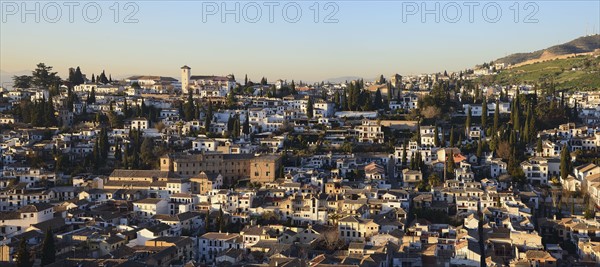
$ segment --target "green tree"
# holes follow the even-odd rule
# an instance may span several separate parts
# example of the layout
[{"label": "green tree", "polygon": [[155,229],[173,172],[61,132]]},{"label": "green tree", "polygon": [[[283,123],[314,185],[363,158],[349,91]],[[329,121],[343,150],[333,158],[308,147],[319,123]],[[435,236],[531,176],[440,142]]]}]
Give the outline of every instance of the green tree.
[{"label": "green tree", "polygon": [[190,121],[194,119],[195,109],[192,93],[191,89],[188,94],[188,98],[187,101],[184,106],[184,116],[186,121]]},{"label": "green tree", "polygon": [[494,115],[493,119],[493,123],[492,134],[495,136],[498,130],[499,124],[499,102],[500,101],[496,100],[495,105]]},{"label": "green tree", "polygon": [[449,143],[450,141],[450,147],[454,147],[455,145],[454,130],[454,126],[452,126],[450,132],[450,138]]},{"label": "green tree", "polygon": [[229,109],[235,108],[236,102],[235,96],[233,92],[230,92],[227,96],[227,104],[226,104]]},{"label": "green tree", "polygon": [[378,90],[376,91],[373,103],[373,107],[378,110],[383,108],[383,98],[380,89],[376,89]]},{"label": "green tree", "polygon": [[157,158],[155,157],[154,152],[154,147],[153,140],[150,138],[144,138],[140,149],[141,156],[141,160],[144,165],[148,167],[152,167],[155,163]]},{"label": "green tree", "polygon": [[208,133],[210,129],[210,127],[213,117],[213,111],[212,102],[209,101],[207,110],[205,114],[205,125],[204,123],[205,131]]},{"label": "green tree", "polygon": [[33,81],[33,77],[31,76],[26,75],[22,75],[20,76],[13,76],[13,87],[16,88],[24,89],[32,87],[31,86]]},{"label": "green tree", "polygon": [[107,84],[109,81],[108,77],[106,75],[104,69],[100,75],[99,74],[97,81],[98,79],[98,82],[105,84]]},{"label": "green tree", "polygon": [[562,180],[566,179],[571,172],[571,158],[567,144],[564,144],[561,151],[560,169],[560,173]]},{"label": "green tree", "polygon": [[306,111],[308,119],[313,118],[314,114],[314,109],[313,105],[314,105],[312,98],[313,97],[309,97],[307,104],[307,111]]},{"label": "green tree", "polygon": [[402,162],[402,166],[406,166],[407,160],[407,149],[408,143],[409,142],[405,141],[403,146],[402,155],[402,159],[401,157]]},{"label": "green tree", "polygon": [[452,152],[451,154],[447,156],[446,161],[446,170],[447,178],[449,179],[453,179],[454,177],[455,163],[453,157],[454,159],[454,156]]},{"label": "green tree", "polygon": [[32,73],[32,81],[33,85],[37,86],[42,88],[49,89],[53,86],[57,87],[61,80],[57,73],[52,71],[53,67],[47,66],[43,63],[38,63],[36,69]]},{"label": "green tree", "polygon": [[431,188],[439,186],[441,184],[441,180],[438,174],[436,173],[432,173],[428,178],[428,183]]},{"label": "green tree", "polygon": [[55,262],[56,249],[55,244],[54,237],[51,231],[47,230],[43,241],[42,252],[41,261],[41,265],[44,266]]},{"label": "green tree", "polygon": [[467,115],[465,123],[465,132],[468,132],[471,126],[472,114],[472,113],[470,105],[468,108]]},{"label": "green tree", "polygon": [[247,112],[245,118],[245,120],[243,126],[242,132],[246,135],[250,134],[250,130],[249,117],[249,112]]},{"label": "green tree", "polygon": [[440,145],[439,130],[437,125],[435,125],[434,132],[434,145],[437,147],[441,146]]},{"label": "green tree", "polygon": [[31,267],[33,264],[30,253],[27,247],[27,244],[25,238],[22,238],[19,244],[19,246],[17,252],[16,251],[17,265],[19,267]]},{"label": "green tree", "polygon": [[88,94],[87,102],[88,104],[92,104],[96,102],[96,99],[95,90],[93,86],[89,95]]},{"label": "green tree", "polygon": [[482,110],[481,121],[482,129],[485,131],[487,127],[487,112],[488,114],[487,107],[487,100],[485,96],[483,98],[482,106]]},{"label": "green tree", "polygon": [[241,130],[240,123],[240,119],[239,115],[236,115],[233,122],[233,136],[234,138],[238,138],[240,134]]}]

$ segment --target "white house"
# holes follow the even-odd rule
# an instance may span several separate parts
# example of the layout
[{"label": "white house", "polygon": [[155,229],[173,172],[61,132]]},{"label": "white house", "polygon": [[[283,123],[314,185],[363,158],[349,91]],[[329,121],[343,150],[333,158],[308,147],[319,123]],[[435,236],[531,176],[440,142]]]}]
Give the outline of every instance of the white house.
[{"label": "white house", "polygon": [[153,216],[157,214],[169,214],[168,204],[167,200],[163,199],[155,198],[145,198],[147,199],[138,200],[133,202],[133,206],[135,214],[139,217],[145,219],[149,219]]}]

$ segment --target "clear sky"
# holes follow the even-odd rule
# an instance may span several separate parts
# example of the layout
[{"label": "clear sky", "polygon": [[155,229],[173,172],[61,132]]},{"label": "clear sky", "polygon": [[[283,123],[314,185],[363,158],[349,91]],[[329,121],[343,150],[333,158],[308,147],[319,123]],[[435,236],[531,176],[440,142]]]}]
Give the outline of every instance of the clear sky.
[{"label": "clear sky", "polygon": [[[119,15],[114,14],[115,1],[97,1],[83,9],[88,2],[78,2],[70,19],[69,8],[64,2],[28,1],[25,8],[34,9],[34,3],[39,3],[40,21],[36,23],[34,14],[24,14],[22,2],[2,1],[2,19],[0,31],[0,69],[6,73],[33,69],[39,61],[55,67],[63,77],[69,67],[80,66],[85,74],[99,73],[103,68],[115,78],[133,74],[147,74],[179,77],[179,68],[183,65],[191,66],[193,74],[225,75],[233,72],[240,81],[246,73],[254,81],[265,75],[271,81],[279,78],[312,81],[343,76],[357,76],[372,78],[382,74],[388,76],[394,73],[407,74],[460,70],[516,52],[529,52],[565,42],[600,30],[600,1],[495,1],[452,2],[444,1],[320,1],[315,23],[315,1],[297,1],[288,5],[284,16],[283,8],[287,1],[259,2],[235,1],[133,1],[133,6],[124,7],[126,2],[119,2]],[[232,10],[237,2],[239,6],[240,23],[235,21],[235,15],[228,14],[222,22],[223,5]],[[135,8],[139,9],[131,19],[138,20],[133,23],[122,23]],[[423,8],[434,9],[437,2],[440,8],[422,18]],[[336,10],[338,11],[327,22],[325,17]],[[102,15],[96,18],[96,7],[101,9]],[[299,6],[302,14],[296,19],[296,10]],[[273,8],[272,23],[269,17],[270,6]],[[256,16],[257,6],[261,11],[261,17]],[[61,17],[55,16],[60,8]],[[472,8],[472,21],[468,18]],[[497,16],[497,7],[502,14]]]}]

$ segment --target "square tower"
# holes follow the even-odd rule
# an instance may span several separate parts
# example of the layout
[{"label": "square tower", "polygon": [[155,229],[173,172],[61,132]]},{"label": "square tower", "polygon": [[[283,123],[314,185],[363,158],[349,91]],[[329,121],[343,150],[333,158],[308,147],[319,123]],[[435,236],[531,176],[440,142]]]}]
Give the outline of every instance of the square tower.
[{"label": "square tower", "polygon": [[182,92],[186,94],[188,93],[189,85],[191,74],[191,68],[186,65],[185,64],[182,68],[181,66],[181,82]]}]

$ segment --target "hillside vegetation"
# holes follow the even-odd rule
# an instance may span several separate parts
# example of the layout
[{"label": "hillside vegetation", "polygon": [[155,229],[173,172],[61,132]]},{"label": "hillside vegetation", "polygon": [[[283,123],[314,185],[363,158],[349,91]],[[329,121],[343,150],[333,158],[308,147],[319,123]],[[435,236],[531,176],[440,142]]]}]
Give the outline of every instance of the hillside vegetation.
[{"label": "hillside vegetation", "polygon": [[480,82],[485,85],[499,84],[501,85],[524,84],[554,84],[556,89],[561,90],[600,90],[600,57],[591,55],[577,56],[564,59],[558,59],[535,63],[508,69],[502,70],[497,74],[481,77]]},{"label": "hillside vegetation", "polygon": [[505,63],[513,65],[525,62],[527,61],[539,59],[543,57],[548,57],[579,54],[592,52],[597,49],[600,49],[600,35],[592,35],[588,36],[584,36],[563,44],[532,52],[526,53],[516,53],[496,60],[495,63]]}]

